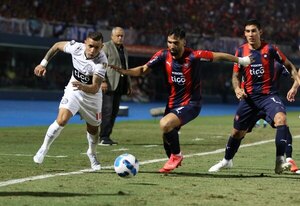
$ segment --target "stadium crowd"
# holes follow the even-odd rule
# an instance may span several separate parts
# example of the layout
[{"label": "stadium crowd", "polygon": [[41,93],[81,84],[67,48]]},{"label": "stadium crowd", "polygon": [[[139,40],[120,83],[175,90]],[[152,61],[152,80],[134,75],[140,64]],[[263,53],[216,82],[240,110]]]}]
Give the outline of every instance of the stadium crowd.
[{"label": "stadium crowd", "polygon": [[[300,57],[300,30],[299,11],[300,1],[294,0],[285,1],[267,0],[230,0],[226,1],[220,0],[211,1],[201,0],[174,0],[170,1],[154,0],[115,1],[111,0],[52,0],[51,2],[43,0],[30,0],[24,1],[2,0],[0,7],[0,33],[14,33],[23,35],[43,37],[46,33],[64,40],[69,39],[63,36],[71,25],[87,25],[99,30],[108,30],[117,25],[127,29],[125,44],[147,45],[165,47],[166,43],[165,34],[175,25],[182,25],[189,35],[188,47],[204,49],[233,53],[237,44],[238,46],[244,38],[234,38],[243,36],[243,22],[249,18],[258,18],[264,26],[264,39],[286,47],[291,56]],[[50,75],[56,75],[56,72],[51,72],[51,64],[49,76],[42,81],[37,81],[32,75],[32,62],[36,63],[35,58],[39,59],[39,52],[35,51],[34,59],[23,52],[20,54],[0,49],[0,53],[3,57],[0,63],[6,68],[1,70],[0,87],[18,88],[22,85],[26,85],[26,88],[61,89],[66,81],[60,77],[68,73],[65,62],[57,58],[54,70],[59,71],[55,82],[51,81]],[[202,93],[207,94],[215,94],[223,88],[221,94],[224,103],[228,100],[226,94],[230,92],[231,85],[227,83],[230,78],[230,71],[220,79],[216,73],[217,83],[209,81],[204,83],[209,86]],[[154,81],[143,79],[135,79],[133,86],[142,90],[136,90],[138,101],[148,101],[148,96],[153,96],[153,87],[141,88],[141,82],[149,84]],[[54,25],[53,30],[49,31],[42,25]],[[20,67],[24,75],[15,75],[20,74]],[[204,80],[208,74],[203,73]],[[219,37],[223,37],[222,41],[218,41]],[[132,29],[134,34],[130,34]],[[72,39],[77,39],[70,35]]]},{"label": "stadium crowd", "polygon": [[300,26],[299,17],[299,8],[300,2],[296,0],[283,1],[269,0],[231,0],[227,1],[219,0],[212,1],[200,0],[174,0],[170,1],[156,0],[115,1],[111,0],[104,0],[98,1],[94,0],[52,0],[50,4],[48,1],[40,0],[17,1],[9,0],[2,0],[2,5],[0,9],[0,15],[6,18],[37,19],[46,22],[65,22],[71,24],[84,24],[95,25],[99,28],[104,28],[109,29],[115,25],[119,25],[125,28],[133,28],[144,32],[146,37],[150,33],[154,41],[147,39],[149,44],[158,42],[156,35],[160,37],[174,25],[183,25],[188,32],[208,36],[216,37],[220,36],[241,37],[243,30],[242,26],[245,19],[252,18],[260,19],[265,26],[264,37],[273,40],[277,43],[291,42],[298,43]]}]

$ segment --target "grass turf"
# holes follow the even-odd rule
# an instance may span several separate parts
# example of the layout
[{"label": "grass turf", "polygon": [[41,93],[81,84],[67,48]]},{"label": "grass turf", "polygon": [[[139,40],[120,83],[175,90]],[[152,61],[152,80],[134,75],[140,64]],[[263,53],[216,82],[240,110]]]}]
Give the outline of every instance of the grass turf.
[{"label": "grass turf", "polygon": [[[47,175],[52,177],[1,186],[0,191],[1,205],[102,205],[106,206],[119,205],[193,205],[278,205],[282,204],[293,205],[300,205],[299,186],[299,180],[300,176],[287,172],[281,175],[274,174],[275,149],[274,141],[259,145],[240,148],[234,160],[234,165],[232,169],[213,174],[207,172],[208,168],[223,158],[223,150],[232,127],[232,116],[224,116],[220,117],[200,117],[183,127],[180,134],[181,149],[186,157],[183,161],[183,165],[168,175],[158,174],[158,170],[164,163],[165,156],[161,142],[161,137],[158,120],[122,122],[116,124],[112,138],[120,143],[116,146],[108,147],[98,146],[98,156],[104,169],[99,172],[78,172],[90,167],[88,159],[85,154],[87,147],[87,141],[85,135],[85,125],[68,125],[57,140],[53,144],[42,165],[33,164],[32,158],[42,142],[47,127],[0,128],[0,157],[0,185],[13,180]],[[141,163],[139,173],[136,177],[128,179],[121,178],[116,175],[111,167],[116,157],[125,152],[135,155]],[[293,142],[294,149],[293,158],[300,163],[300,138],[300,127],[298,113],[288,113],[289,124],[292,134],[296,137]],[[242,145],[246,145],[264,140],[274,140],[275,129],[268,128],[257,128],[243,140]],[[208,153],[218,149],[223,149],[218,153]],[[157,162],[150,162],[150,160],[157,160]]]}]

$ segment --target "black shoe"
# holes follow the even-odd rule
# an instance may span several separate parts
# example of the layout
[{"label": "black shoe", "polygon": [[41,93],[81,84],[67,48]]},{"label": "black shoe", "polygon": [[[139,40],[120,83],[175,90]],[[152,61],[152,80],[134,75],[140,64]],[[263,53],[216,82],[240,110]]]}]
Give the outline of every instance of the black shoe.
[{"label": "black shoe", "polygon": [[97,145],[106,146],[117,145],[118,143],[114,141],[109,138],[103,138],[105,139],[100,139],[100,143]]}]

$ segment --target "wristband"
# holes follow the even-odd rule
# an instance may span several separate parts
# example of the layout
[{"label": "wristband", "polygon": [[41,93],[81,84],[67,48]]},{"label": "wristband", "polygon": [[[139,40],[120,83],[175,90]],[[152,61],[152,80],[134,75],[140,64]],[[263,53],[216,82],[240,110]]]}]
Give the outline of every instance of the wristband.
[{"label": "wristband", "polygon": [[245,56],[247,57],[238,57],[238,63],[242,65],[242,66],[246,66],[250,64],[251,62],[251,60],[249,56]]},{"label": "wristband", "polygon": [[46,67],[48,63],[49,62],[45,59],[43,59],[40,64],[42,66],[46,68]]}]

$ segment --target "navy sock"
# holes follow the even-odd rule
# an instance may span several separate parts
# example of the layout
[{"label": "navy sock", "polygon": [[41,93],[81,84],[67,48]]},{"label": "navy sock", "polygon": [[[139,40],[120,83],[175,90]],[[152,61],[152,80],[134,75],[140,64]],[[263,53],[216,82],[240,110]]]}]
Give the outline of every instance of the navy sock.
[{"label": "navy sock", "polygon": [[290,132],[289,127],[287,127],[287,140],[285,154],[286,152],[286,158],[290,157],[291,159],[292,157],[292,153],[293,149],[292,144],[292,136]]},{"label": "navy sock", "polygon": [[280,125],[282,126],[277,126],[276,136],[275,138],[276,152],[276,156],[284,156],[284,155],[286,148],[286,142],[287,138],[288,130],[286,125]]},{"label": "navy sock", "polygon": [[238,151],[241,141],[243,138],[238,139],[236,138],[232,138],[234,137],[230,136],[227,143],[225,151],[225,157],[223,157],[227,160],[233,159],[234,156],[237,151]]},{"label": "navy sock", "polygon": [[[174,129],[173,130],[167,133],[164,133],[164,136],[167,143],[169,144],[171,153],[174,154],[178,154],[180,153],[180,149],[179,140],[178,130]],[[167,151],[166,152],[167,154]]]},{"label": "navy sock", "polygon": [[170,145],[167,141],[165,136],[163,133],[163,144],[165,151],[165,152],[168,157],[169,159],[171,155],[171,149]]}]

